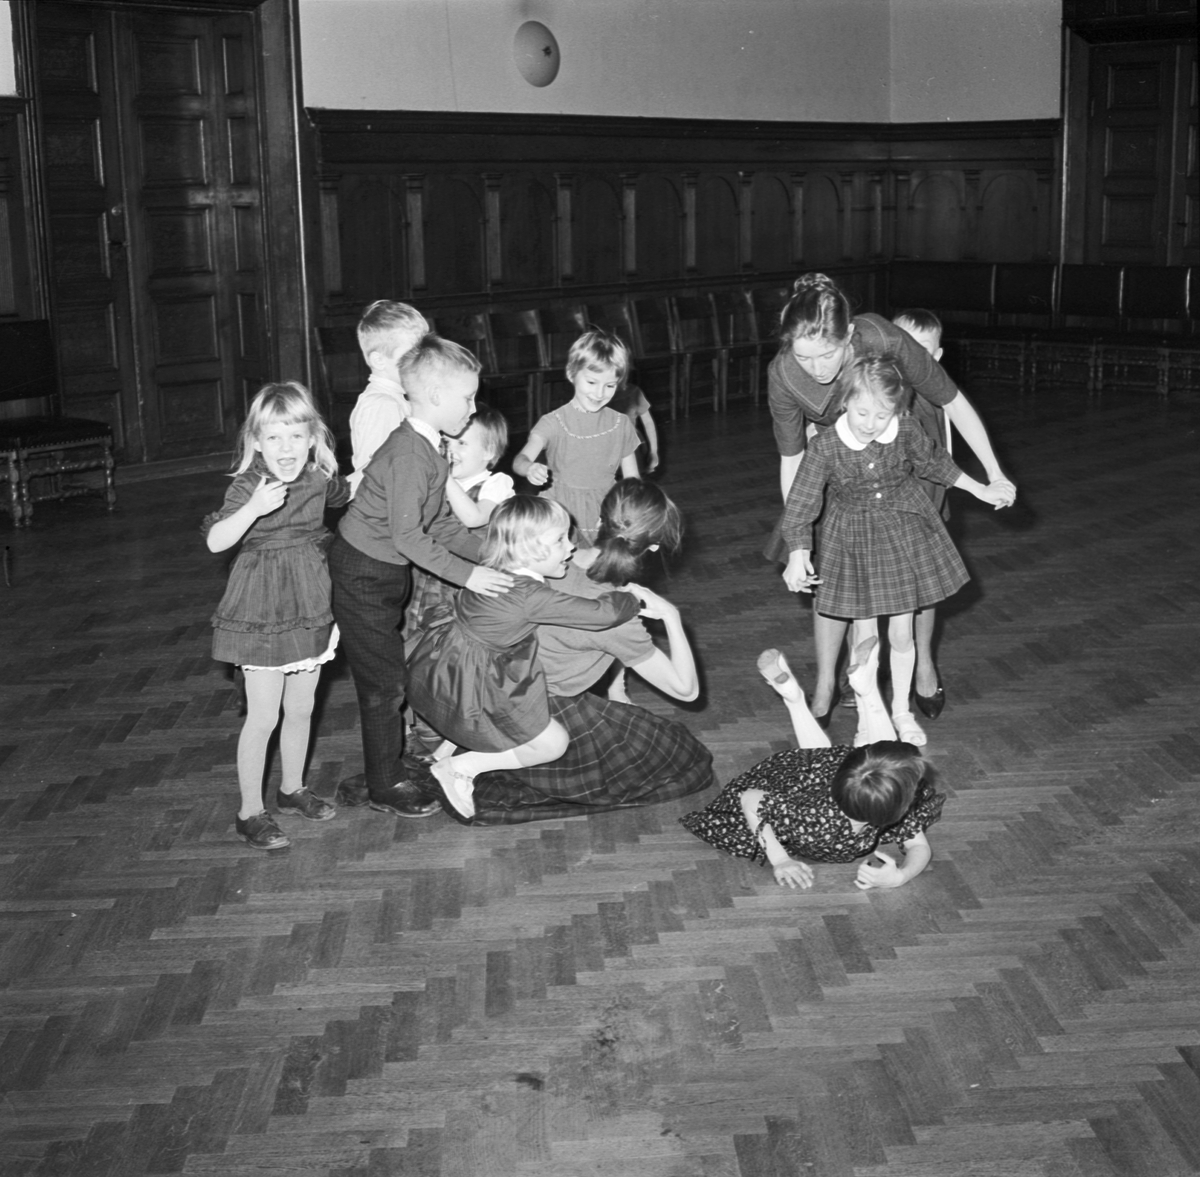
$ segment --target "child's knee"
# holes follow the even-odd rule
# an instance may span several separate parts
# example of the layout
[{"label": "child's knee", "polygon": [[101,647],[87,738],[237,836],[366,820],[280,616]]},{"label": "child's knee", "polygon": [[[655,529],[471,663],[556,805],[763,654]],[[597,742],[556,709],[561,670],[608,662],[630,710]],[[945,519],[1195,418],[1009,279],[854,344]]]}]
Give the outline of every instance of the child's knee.
[{"label": "child's knee", "polygon": [[537,738],[538,749],[550,759],[556,759],[565,754],[569,745],[569,737],[565,728],[554,719]]}]

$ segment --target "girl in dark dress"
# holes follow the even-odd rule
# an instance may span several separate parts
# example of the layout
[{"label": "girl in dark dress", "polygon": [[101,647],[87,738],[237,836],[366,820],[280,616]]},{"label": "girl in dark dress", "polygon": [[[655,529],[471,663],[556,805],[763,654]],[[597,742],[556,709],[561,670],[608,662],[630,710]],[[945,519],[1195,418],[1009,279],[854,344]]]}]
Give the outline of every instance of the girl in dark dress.
[{"label": "girl in dark dress", "polygon": [[478,773],[494,769],[514,769],[556,760],[568,749],[567,730],[550,716],[545,677],[538,659],[537,624],[605,630],[636,617],[641,607],[633,593],[607,593],[593,601],[568,595],[548,586],[547,580],[563,578],[574,547],[569,537],[571,520],[564,507],[551,500],[519,495],[499,505],[492,515],[481,552],[483,566],[515,574],[513,588],[497,597],[462,589],[452,606],[424,619],[427,628],[412,650],[408,695],[414,710],[450,743],[470,750],[438,760],[431,770],[451,807],[464,819],[474,815],[473,780]]},{"label": "girl in dark dress", "polygon": [[330,607],[330,581],[324,549],[329,534],[322,521],[326,506],[342,506],[350,496],[344,479],[338,477],[331,436],[303,385],[291,382],[267,385],[255,396],[240,434],[238,464],[222,508],[205,519],[206,546],[215,553],[243,544],[231,569],[226,591],[213,618],[213,658],[237,664],[244,672],[247,714],[238,743],[237,761],[241,804],[235,829],[253,847],[268,850],[285,848],[290,842],[263,807],[262,791],[268,741],[278,725],[282,777],[277,799],[279,811],[321,821],[334,817],[336,808],[303,787],[302,776],[307,755],[311,714],[320,666],[333,657],[338,638]]},{"label": "girl in dark dress", "polygon": [[[878,639],[869,638],[855,648],[849,677],[858,699],[859,721],[858,748],[833,747],[807,707],[804,695],[779,650],[768,650],[758,659],[759,670],[788,706],[799,748],[775,754],[729,784],[711,804],[680,819],[685,828],[717,848],[757,862],[768,861],[780,886],[810,889],[815,875],[809,862],[845,863],[869,856],[858,868],[855,884],[860,889],[899,887],[924,870],[933,855],[925,831],[939,819],[946,798],[933,788],[931,769],[915,746],[896,740],[877,687]],[[898,844],[905,853],[902,862],[877,848],[886,843]]]},{"label": "girl in dark dress", "polygon": [[[935,508],[919,486],[918,477],[965,490],[998,508],[1009,498],[1004,487],[982,484],[963,473],[906,412],[909,393],[893,360],[886,357],[853,360],[840,382],[842,411],[833,428],[822,432],[814,441],[790,489],[781,530],[790,552],[783,579],[791,591],[816,591],[816,610],[820,616],[855,620],[855,645],[876,632],[877,617],[888,616],[893,720],[902,740],[922,746],[927,740],[908,707],[914,665],[913,614],[955,593],[969,578]],[[813,523],[821,515],[817,577],[813,565]]]}]

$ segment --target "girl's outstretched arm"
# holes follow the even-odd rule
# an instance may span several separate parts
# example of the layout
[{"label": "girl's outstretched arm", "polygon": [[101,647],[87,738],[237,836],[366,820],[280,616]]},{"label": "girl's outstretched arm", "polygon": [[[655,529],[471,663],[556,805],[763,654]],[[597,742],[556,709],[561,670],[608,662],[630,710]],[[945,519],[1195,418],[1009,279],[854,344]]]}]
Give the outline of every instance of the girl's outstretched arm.
[{"label": "girl's outstretched arm", "polygon": [[947,417],[970,447],[983,466],[991,483],[1004,482],[1010,486],[1015,500],[1016,486],[1004,477],[991,445],[986,428],[976,410],[960,390],[957,396],[944,407]]},{"label": "girl's outstretched arm", "polygon": [[679,611],[671,602],[642,587],[642,616],[662,620],[666,629],[669,653],[656,649],[652,656],[632,669],[649,683],[676,699],[688,702],[695,700],[699,694],[699,679],[691,646],[683,626]]},{"label": "girl's outstretched arm", "polygon": [[813,881],[813,870],[808,864],[792,858],[778,840],[771,826],[760,819],[759,810],[764,794],[761,790],[751,789],[741,792],[740,801],[748,827],[758,839],[773,870],[777,884],[795,889],[810,889]]},{"label": "girl's outstretched arm", "polygon": [[621,461],[620,468],[622,478],[640,478],[640,473],[636,453],[625,456]]},{"label": "girl's outstretched arm", "polygon": [[[902,844],[905,854],[903,865],[898,864],[894,858],[878,850],[859,866],[855,882],[856,887],[863,890],[878,888],[895,888],[901,886],[925,870],[932,858],[932,850],[925,834],[921,832]],[[871,866],[871,858],[882,859],[882,866]]]},{"label": "girl's outstretched arm", "polygon": [[535,432],[531,432],[525,445],[519,453],[514,457],[512,465],[513,472],[537,486],[544,485],[549,479],[550,471],[548,466],[536,460],[546,446],[546,439]]}]

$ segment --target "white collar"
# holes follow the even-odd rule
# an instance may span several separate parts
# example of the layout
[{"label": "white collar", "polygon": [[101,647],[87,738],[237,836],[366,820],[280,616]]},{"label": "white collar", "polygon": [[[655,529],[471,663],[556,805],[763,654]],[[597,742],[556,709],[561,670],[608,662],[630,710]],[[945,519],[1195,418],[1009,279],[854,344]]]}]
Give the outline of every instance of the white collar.
[{"label": "white collar", "polygon": [[[862,443],[852,434],[845,412],[836,421],[834,426],[840,439],[851,449],[857,451],[865,450],[870,443]],[[896,414],[882,434],[871,440],[884,445],[891,444],[897,437],[899,425],[899,414]]]},{"label": "white collar", "polygon": [[522,575],[536,580],[544,584],[547,580],[543,575],[522,567],[509,570],[513,575]]},{"label": "white collar", "polygon": [[466,491],[471,489],[485,482],[494,473],[490,470],[485,470],[469,477],[465,480],[456,478],[461,488]]},{"label": "white collar", "polygon": [[414,430],[428,441],[440,454],[441,440],[442,433],[424,421],[414,416],[408,418],[409,423]]}]

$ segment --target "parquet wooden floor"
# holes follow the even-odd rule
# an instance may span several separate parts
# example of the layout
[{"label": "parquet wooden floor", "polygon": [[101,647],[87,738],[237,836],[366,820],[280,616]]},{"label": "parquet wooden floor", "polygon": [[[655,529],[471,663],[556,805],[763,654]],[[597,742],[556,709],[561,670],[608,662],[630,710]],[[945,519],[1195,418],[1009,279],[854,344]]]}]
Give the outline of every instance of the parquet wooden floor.
[{"label": "parquet wooden floor", "polygon": [[[1198,400],[1045,393],[1036,400],[984,389],[974,394],[1022,491],[1018,508],[995,514],[956,494],[954,528],[976,579],[945,614],[939,655],[950,704],[929,733],[950,796],[929,872],[895,893],[860,894],[849,867],[820,867],[812,893],[780,892],[765,870],[722,857],[676,825],[682,804],[504,829],[466,830],[442,817],[412,822],[354,809],[325,824],[290,823],[291,850],[266,856],[233,837],[237,693],[210,656],[208,620],[224,576],[196,530],[224,486],[215,473],[123,486],[116,516],[87,501],[42,506],[30,533],[6,532],[0,746],[0,1177],[134,1177],[156,1173],[243,1177],[1159,1177],[1200,1172],[1200,573]],[[777,464],[764,408],[664,425],[670,459],[664,482],[690,517],[688,548],[667,589],[685,611],[707,679],[701,703],[680,709],[635,682],[636,699],[682,716],[714,750],[722,782],[788,741],[783,709],[753,671],[759,649],[783,644],[804,679],[812,656],[807,611],[756,553],[776,514]],[[324,794],[357,765],[356,707],[344,669],[327,676],[309,782]],[[854,718],[840,711],[832,734],[849,739]]]}]

